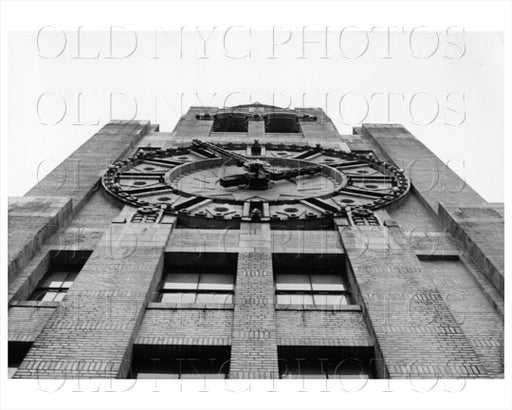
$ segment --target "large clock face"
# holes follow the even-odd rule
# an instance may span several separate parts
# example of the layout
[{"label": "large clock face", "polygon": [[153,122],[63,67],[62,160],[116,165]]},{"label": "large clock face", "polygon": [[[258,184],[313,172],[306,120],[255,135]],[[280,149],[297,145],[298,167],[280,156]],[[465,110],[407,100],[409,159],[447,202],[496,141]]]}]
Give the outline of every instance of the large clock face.
[{"label": "large clock face", "polygon": [[136,207],[153,207],[184,218],[194,218],[204,220],[241,220],[286,223],[299,221],[318,222],[351,213],[376,209],[387,205],[403,197],[409,189],[409,183],[403,172],[392,165],[379,160],[371,154],[348,153],[343,151],[310,146],[275,144],[216,144],[195,140],[189,147],[163,149],[141,148],[134,157],[112,164],[102,180],[103,186],[114,197]]},{"label": "large clock face", "polygon": [[[270,203],[275,203],[279,201],[296,201],[308,198],[329,194],[342,187],[346,182],[340,173],[337,179],[329,174],[327,167],[312,175],[297,176],[292,178],[285,178],[274,181],[269,180],[268,185],[263,189],[251,186],[250,182],[246,181],[240,185],[224,187],[221,184],[221,179],[227,176],[237,175],[241,173],[240,167],[230,161],[218,160],[208,160],[200,164],[206,169],[196,170],[172,177],[176,173],[171,173],[170,185],[180,191],[217,200],[238,201],[266,201]],[[273,156],[261,158],[270,165],[273,170],[287,170],[291,161],[285,162],[281,159]],[[304,161],[293,161],[294,167],[303,168],[311,164]]]}]

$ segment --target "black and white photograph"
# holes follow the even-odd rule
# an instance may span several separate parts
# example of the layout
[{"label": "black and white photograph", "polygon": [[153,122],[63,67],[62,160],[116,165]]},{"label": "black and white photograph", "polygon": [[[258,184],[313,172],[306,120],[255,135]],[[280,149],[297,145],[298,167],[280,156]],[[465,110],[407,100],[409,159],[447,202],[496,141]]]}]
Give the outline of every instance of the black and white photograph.
[{"label": "black and white photograph", "polygon": [[1,409],[351,409],[509,409],[512,404],[510,389],[510,304],[504,300],[511,290],[504,271],[509,268],[511,155],[510,130],[512,1],[274,1],[0,1],[0,6],[1,250],[0,403]]}]

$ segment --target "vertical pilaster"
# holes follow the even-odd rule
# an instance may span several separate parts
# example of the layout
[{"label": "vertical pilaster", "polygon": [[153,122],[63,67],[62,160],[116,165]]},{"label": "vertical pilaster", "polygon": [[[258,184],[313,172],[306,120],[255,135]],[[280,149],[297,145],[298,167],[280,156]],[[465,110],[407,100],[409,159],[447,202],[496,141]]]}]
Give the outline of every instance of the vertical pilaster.
[{"label": "vertical pilaster", "polygon": [[13,378],[124,378],[128,376],[133,342],[144,313],[145,307],[150,299],[162,270],[164,250],[174,223],[126,223],[124,217],[111,225],[86,263],[63,300],[48,321],[15,374]]},{"label": "vertical pilaster", "polygon": [[485,200],[423,144],[410,133],[402,125],[387,125],[367,124],[362,127],[363,133],[377,143],[392,162],[404,169],[412,184],[418,197],[434,214],[438,215],[441,223],[464,244],[467,249],[471,249],[472,259],[503,296],[504,270],[504,220]]},{"label": "vertical pilaster", "polygon": [[239,252],[235,293],[235,303],[230,367],[230,378],[278,378],[277,338],[277,331],[275,319],[273,270],[272,271],[271,233],[269,224],[249,223],[242,223],[240,230]]},{"label": "vertical pilaster", "polygon": [[443,225],[456,238],[457,238],[467,251],[473,261],[480,269],[503,297],[504,294],[504,260],[505,256],[504,237],[504,217],[491,206],[479,207],[468,207],[464,206],[450,207],[439,204],[439,215]]},{"label": "vertical pilaster", "polygon": [[[218,109],[217,107],[207,106],[202,106],[200,107],[190,107],[188,111],[182,116],[174,129],[176,140],[182,140],[203,139],[208,137],[212,129],[213,123],[213,115]],[[203,117],[204,113],[211,115],[207,119]]]},{"label": "vertical pilaster", "polygon": [[39,196],[68,197],[72,199],[73,213],[80,209],[97,187],[100,179],[107,169],[107,167],[127,154],[141,138],[149,132],[150,126],[149,121],[115,121],[104,126],[30,190],[25,196]]},{"label": "vertical pilaster", "polygon": [[363,134],[377,143],[382,149],[384,153],[395,165],[404,169],[421,200],[430,207],[433,212],[437,215],[439,202],[452,206],[459,205],[473,206],[482,205],[487,202],[420,141],[401,125],[381,124],[365,124],[362,128]]},{"label": "vertical pilaster", "polygon": [[260,120],[252,120],[248,122],[248,136],[251,141],[255,140],[256,139],[261,139],[265,137],[265,128],[264,121]]},{"label": "vertical pilaster", "polygon": [[485,374],[485,370],[479,358],[433,282],[428,272],[424,272],[419,261],[408,245],[405,237],[398,227],[343,226],[339,225],[338,230],[360,292],[356,297],[364,306],[367,324],[374,338],[377,352],[377,366],[379,377],[401,378],[414,377],[478,377]]},{"label": "vertical pilaster", "polygon": [[312,109],[308,109],[307,113],[317,115],[317,121],[300,121],[301,131],[303,137],[306,141],[320,141],[325,140],[326,142],[331,141],[339,141],[340,139],[339,135],[331,121],[325,114],[318,112]]}]

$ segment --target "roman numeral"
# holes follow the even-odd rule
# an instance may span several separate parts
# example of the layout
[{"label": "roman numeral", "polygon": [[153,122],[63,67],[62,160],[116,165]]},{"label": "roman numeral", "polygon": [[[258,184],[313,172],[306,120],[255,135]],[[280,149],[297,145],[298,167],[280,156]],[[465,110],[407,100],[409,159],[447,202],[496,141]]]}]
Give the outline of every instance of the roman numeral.
[{"label": "roman numeral", "polygon": [[330,204],[320,199],[316,198],[309,198],[311,199],[307,199],[300,201],[314,208],[323,212],[327,211],[335,213],[339,212],[340,209],[336,206]]},{"label": "roman numeral", "polygon": [[145,161],[144,159],[144,164],[147,164],[161,166],[169,168],[174,168],[175,166],[182,165],[184,162],[176,160],[162,159],[146,159]]},{"label": "roman numeral", "polygon": [[199,206],[204,205],[212,201],[211,199],[207,199],[200,197],[194,197],[196,196],[188,198],[186,200],[178,204],[174,205],[174,209],[179,210],[186,210],[190,211]]},{"label": "roman numeral", "polygon": [[142,196],[142,194],[146,195],[150,195],[154,193],[166,191],[170,191],[173,189],[172,188],[166,185],[162,185],[158,186],[151,186],[132,189],[124,189],[124,192],[134,195]]},{"label": "roman numeral", "polygon": [[347,186],[338,192],[343,193],[351,195],[361,196],[373,198],[380,198],[389,195],[389,192],[384,192],[372,191],[361,188],[359,188],[351,186]]},{"label": "roman numeral", "polygon": [[190,152],[204,158],[217,158],[217,156],[213,153],[203,148],[199,147],[194,147],[194,148],[189,150],[189,152]]},{"label": "roman numeral", "polygon": [[349,161],[337,164],[330,165],[338,169],[346,169],[359,168],[364,166],[368,166],[368,164],[364,162],[355,160],[357,161]]},{"label": "roman numeral", "polygon": [[322,152],[319,152],[315,150],[308,150],[310,151],[306,151],[294,156],[293,158],[298,159],[312,159],[318,156],[322,156]]},{"label": "roman numeral", "polygon": [[390,183],[392,182],[394,178],[390,176],[374,175],[375,176],[355,175],[349,175],[349,180],[353,182],[375,182]]},{"label": "roman numeral", "polygon": [[147,172],[121,172],[116,175],[116,176],[120,178],[127,179],[157,179],[157,180],[161,178],[166,174],[164,173],[152,172],[145,173]]}]

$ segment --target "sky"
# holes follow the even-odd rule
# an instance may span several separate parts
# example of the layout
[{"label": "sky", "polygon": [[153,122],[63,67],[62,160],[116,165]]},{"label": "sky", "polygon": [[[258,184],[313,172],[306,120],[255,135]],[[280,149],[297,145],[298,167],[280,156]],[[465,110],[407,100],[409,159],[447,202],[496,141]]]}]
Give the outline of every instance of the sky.
[{"label": "sky", "polygon": [[8,196],[21,196],[111,119],[146,119],[159,124],[161,131],[171,131],[181,115],[192,105],[229,106],[257,101],[285,107],[321,107],[327,112],[341,134],[350,134],[353,127],[366,123],[401,123],[456,172],[489,202],[503,202],[504,196],[503,63],[503,35],[495,32],[465,32],[462,28],[454,26],[435,32],[412,28],[396,32],[355,30],[349,26],[328,28],[320,31],[278,29],[259,33],[247,27],[191,27],[169,33],[157,27],[152,31],[133,31],[125,29],[97,32],[77,29],[65,32],[45,26],[38,32],[11,32],[9,38],[9,79]]}]

